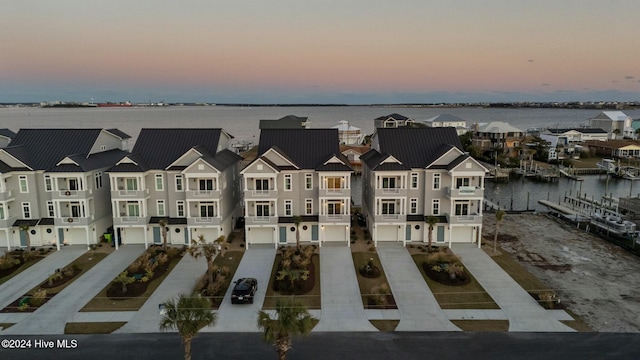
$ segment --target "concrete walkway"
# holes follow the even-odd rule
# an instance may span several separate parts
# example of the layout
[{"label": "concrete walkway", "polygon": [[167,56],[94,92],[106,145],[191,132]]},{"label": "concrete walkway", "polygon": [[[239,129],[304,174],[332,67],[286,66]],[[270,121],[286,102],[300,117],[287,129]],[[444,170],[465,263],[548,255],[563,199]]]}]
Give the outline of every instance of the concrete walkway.
[{"label": "concrete walkway", "polygon": [[313,330],[315,332],[340,331],[352,331],[356,332],[371,331],[378,331],[368,320],[364,308],[351,253],[351,249],[343,244],[324,244],[320,249],[321,308],[322,308],[320,320]]},{"label": "concrete walkway", "polygon": [[541,307],[530,295],[481,249],[472,244],[454,244],[452,248],[453,252],[460,257],[463,264],[470,272],[505,313],[509,321],[509,331],[538,332],[570,332],[575,330],[559,322],[557,318],[564,318],[553,312],[549,312]]},{"label": "concrete walkway", "polygon": [[0,309],[4,308],[21,296],[47,279],[56,269],[61,268],[71,263],[87,251],[87,247],[79,245],[77,246],[68,246],[64,247],[60,250],[50,254],[43,259],[9,280],[0,286]]},{"label": "concrete walkway", "polygon": [[[202,330],[204,332],[258,332],[257,321],[257,316],[259,311],[263,305],[276,253],[273,245],[252,245],[251,248],[246,250],[231,283],[217,312],[217,324],[213,327],[207,327]],[[231,294],[236,280],[245,277],[252,277],[257,279],[258,283],[258,289],[255,295],[254,304],[231,304]]]},{"label": "concrete walkway", "polygon": [[459,331],[461,330],[451,323],[440,307],[406,248],[398,244],[378,243],[377,251],[379,256],[400,313],[400,322],[395,331]]},{"label": "concrete walkway", "polygon": [[[67,287],[51,300],[20,322],[3,331],[1,335],[18,334],[64,334],[65,324],[73,318],[74,314],[78,311],[107,285],[134,260],[144,251],[144,247],[140,245],[127,245],[112,253]],[[93,321],[102,321],[98,318]]]},{"label": "concrete walkway", "polygon": [[158,332],[161,317],[158,305],[168,300],[177,296],[182,293],[191,294],[196,283],[202,275],[206,272],[207,268],[206,259],[202,258],[196,259],[186,253],[180,261],[162,283],[154,292],[140,309],[136,313],[129,322],[113,333],[145,333]]}]

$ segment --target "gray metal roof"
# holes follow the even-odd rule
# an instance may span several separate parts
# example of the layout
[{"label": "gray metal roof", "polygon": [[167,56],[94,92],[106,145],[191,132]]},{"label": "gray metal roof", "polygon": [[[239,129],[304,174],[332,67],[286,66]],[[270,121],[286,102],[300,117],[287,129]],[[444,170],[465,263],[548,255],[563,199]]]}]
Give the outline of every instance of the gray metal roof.
[{"label": "gray metal roof", "polygon": [[0,136],[5,137],[11,139],[16,135],[14,132],[7,128],[0,128]]},{"label": "gray metal roof", "polygon": [[258,152],[258,156],[262,155],[268,150],[273,147],[277,147],[278,151],[284,154],[294,162],[299,167],[305,169],[314,169],[324,164],[325,161],[334,155],[339,157],[340,153],[338,131],[337,129],[266,129],[261,131]]},{"label": "gray metal roof", "polygon": [[46,170],[50,172],[83,172],[108,167],[116,163],[130,153],[119,149],[113,149],[108,151],[92,154],[88,157],[82,154],[72,155],[68,157],[79,165],[67,164],[62,164]]},{"label": "gray metal roof", "polygon": [[444,150],[452,147],[456,147],[462,150],[462,145],[455,129],[451,127],[445,127],[443,128],[378,128],[376,134],[381,152],[392,155],[406,166],[410,168],[425,168],[438,157],[442,155]]},{"label": "gray metal roof", "polygon": [[131,137],[131,136],[116,128],[112,128],[107,130],[108,132],[119,137],[124,140],[126,139],[130,139]]},{"label": "gray metal roof", "polygon": [[[140,132],[132,152],[144,159],[149,169],[164,169],[192,148],[200,146],[211,154],[216,154],[222,130],[210,128],[195,128],[191,129],[181,128],[176,128],[154,129],[144,128]],[[117,171],[113,169],[110,171]]]},{"label": "gray metal roof", "polygon": [[396,120],[404,121],[409,119],[408,117],[395,113],[384,116],[381,116],[375,119],[376,120],[386,120],[390,118]]},{"label": "gray metal roof", "polygon": [[274,120],[260,120],[259,125],[259,129],[294,129],[303,128],[309,117],[300,117],[293,115],[287,115],[287,116]]}]

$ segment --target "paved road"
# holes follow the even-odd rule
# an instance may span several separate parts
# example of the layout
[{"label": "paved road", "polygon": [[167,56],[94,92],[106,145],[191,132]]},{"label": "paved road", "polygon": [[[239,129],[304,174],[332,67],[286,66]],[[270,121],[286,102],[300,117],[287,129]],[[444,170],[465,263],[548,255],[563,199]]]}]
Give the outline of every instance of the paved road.
[{"label": "paved road", "polygon": [[144,251],[144,246],[128,245],[122,247],[105,258],[48,302],[23,320],[2,332],[2,336],[18,334],[64,334],[65,324],[73,318],[74,314],[78,311],[107,285],[134,260]]},{"label": "paved road", "polygon": [[[288,359],[324,360],[329,359],[399,359],[514,360],[561,360],[574,359],[591,360],[614,359],[618,360],[637,359],[640,352],[640,334],[590,333],[456,333],[446,332],[414,333],[410,332],[392,333],[313,333],[305,338],[293,339],[293,348],[289,353]],[[148,360],[183,359],[182,345],[178,334],[167,334],[124,334],[110,335],[9,337],[13,339],[32,339],[32,348],[17,350],[0,350],[0,358],[15,360],[49,359],[82,360],[86,359],[99,360],[127,359]],[[194,360],[205,359],[277,359],[274,347],[262,341],[259,333],[204,333],[194,339],[192,351]],[[76,349],[33,349],[35,339],[53,341],[59,339],[74,340],[78,343]]]},{"label": "paved road", "polygon": [[[471,244],[453,244],[452,251],[459,256],[463,264],[473,275],[476,279],[506,314],[509,321],[509,331],[516,331],[533,332],[537,331],[554,332],[573,332],[574,330],[558,321],[558,312],[547,311],[543,308],[514,280],[482,250]],[[567,314],[566,320],[573,320]]]},{"label": "paved road", "polygon": [[252,245],[251,248],[246,250],[232,281],[245,277],[255,277],[258,281],[258,289],[255,296],[253,304],[231,304],[231,293],[233,289],[233,282],[227,291],[220,307],[217,313],[218,321],[216,326],[203,329],[206,332],[210,331],[217,332],[255,332],[259,331],[257,324],[257,315],[263,304],[276,252],[273,246]]},{"label": "paved road", "polygon": [[19,274],[15,276],[0,286],[0,309],[5,307],[27,292],[47,279],[55,270],[63,267],[69,264],[86,252],[87,250],[86,246],[63,246],[60,251],[56,251],[38,262]]},{"label": "paved road", "polygon": [[341,244],[337,245],[325,244],[320,249],[320,255],[321,307],[322,307],[320,320],[313,332],[338,331],[378,331],[368,320],[363,305],[350,248]]},{"label": "paved road", "polygon": [[406,248],[398,244],[378,243],[377,251],[379,256],[400,313],[400,322],[395,331],[457,331],[461,330],[451,323],[440,307]]}]

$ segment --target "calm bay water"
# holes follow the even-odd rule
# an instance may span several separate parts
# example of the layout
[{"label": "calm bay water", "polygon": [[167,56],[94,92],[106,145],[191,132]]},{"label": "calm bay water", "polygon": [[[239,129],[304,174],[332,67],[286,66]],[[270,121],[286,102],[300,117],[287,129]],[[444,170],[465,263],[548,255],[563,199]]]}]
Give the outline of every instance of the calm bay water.
[{"label": "calm bay water", "polygon": [[[248,140],[257,143],[259,135],[259,119],[276,119],[288,115],[307,116],[315,129],[334,126],[341,120],[348,120],[350,125],[361,128],[364,133],[373,133],[373,118],[394,113],[398,113],[420,121],[445,113],[456,115],[464,119],[470,124],[477,122],[504,121],[523,130],[533,127],[568,127],[586,125],[589,118],[599,114],[599,110],[539,109],[436,108],[386,107],[355,106],[343,107],[226,107],[222,106],[190,107],[175,107],[157,108],[0,108],[0,128],[8,128],[15,131],[21,128],[117,128],[136,138],[142,128],[195,127],[221,127],[240,141]],[[505,184],[486,183],[486,197],[509,207],[513,196],[513,209],[520,210],[527,208],[527,194],[529,194],[529,208],[544,210],[537,202],[540,198],[555,201],[566,192],[574,193],[582,188],[582,192],[598,198],[605,194],[606,176],[587,176],[581,185],[577,182],[565,179],[552,183],[542,183],[529,180],[514,180]],[[634,190],[629,180],[610,179],[607,191],[615,197],[640,194],[640,182],[633,184]],[[624,112],[634,118],[640,118],[640,110],[625,110]]]}]

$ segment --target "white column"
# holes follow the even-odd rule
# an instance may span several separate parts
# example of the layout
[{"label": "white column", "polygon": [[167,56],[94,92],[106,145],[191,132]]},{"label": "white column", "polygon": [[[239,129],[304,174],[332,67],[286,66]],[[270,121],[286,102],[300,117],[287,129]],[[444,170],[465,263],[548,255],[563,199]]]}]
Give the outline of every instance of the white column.
[{"label": "white column", "polygon": [[449,225],[448,228],[449,232],[448,236],[449,234],[449,248],[451,248],[452,244],[452,227],[454,226]]},{"label": "white column", "polygon": [[[9,229],[5,229],[5,233],[7,241],[7,252],[10,252],[11,250],[11,241],[9,235]],[[58,249],[59,251],[59,248]]]},{"label": "white column", "polygon": [[85,226],[85,231],[87,239],[87,250],[90,250],[90,243],[89,230],[89,226]]},{"label": "white column", "polygon": [[119,243],[120,239],[118,234],[120,233],[118,231],[119,227],[114,227],[114,239],[115,249],[118,250],[119,248]]},{"label": "white column", "polygon": [[482,225],[478,225],[476,234],[477,236],[478,248],[481,248],[482,229]]}]

